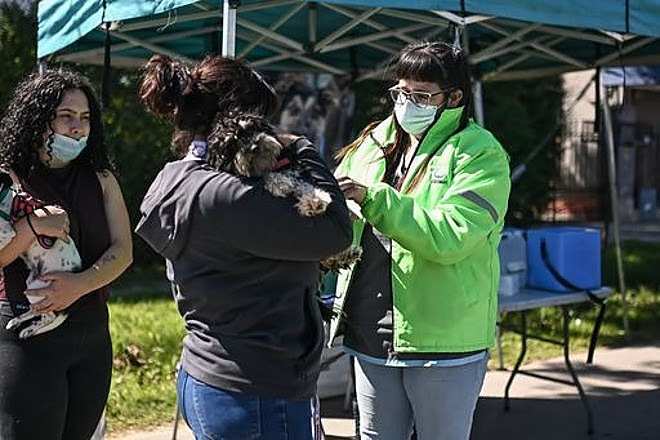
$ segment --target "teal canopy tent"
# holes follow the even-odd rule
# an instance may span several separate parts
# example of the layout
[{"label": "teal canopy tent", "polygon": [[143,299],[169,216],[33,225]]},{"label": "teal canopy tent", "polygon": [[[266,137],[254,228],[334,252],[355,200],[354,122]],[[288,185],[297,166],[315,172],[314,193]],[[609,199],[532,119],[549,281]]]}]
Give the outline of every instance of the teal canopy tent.
[{"label": "teal canopy tent", "polygon": [[[293,0],[242,0],[236,9],[229,0],[198,1],[190,0],[42,0],[39,5],[39,35],[38,58],[102,64],[104,38],[102,22],[109,23],[113,66],[140,66],[154,52],[165,53],[186,60],[197,60],[206,53],[219,51],[223,20],[230,23],[226,37],[235,36],[235,55],[245,57],[261,70],[313,70],[339,74],[350,73],[362,79],[379,74],[389,58],[408,42],[424,38],[454,38],[456,28],[469,35],[461,44],[469,46],[472,61],[483,80],[526,78],[600,66],[660,62],[660,0],[554,0],[550,2],[531,0],[331,0],[324,2]],[[236,27],[231,26],[234,16]]]},{"label": "teal canopy tent", "polygon": [[[392,57],[407,43],[422,39],[450,39],[467,51],[475,72],[476,117],[481,121],[480,81],[508,80],[538,77],[576,70],[612,66],[660,63],[660,0],[328,0],[323,2],[295,0],[44,0],[39,3],[38,56],[42,63],[54,60],[100,64],[112,57],[112,65],[118,67],[139,67],[154,53],[160,53],[191,62],[208,53],[245,57],[254,67],[263,70],[308,70],[338,74],[350,74],[356,81],[383,76]],[[608,167],[620,290],[626,296],[620,248],[614,150],[611,117],[602,83],[599,92],[608,150]]]}]

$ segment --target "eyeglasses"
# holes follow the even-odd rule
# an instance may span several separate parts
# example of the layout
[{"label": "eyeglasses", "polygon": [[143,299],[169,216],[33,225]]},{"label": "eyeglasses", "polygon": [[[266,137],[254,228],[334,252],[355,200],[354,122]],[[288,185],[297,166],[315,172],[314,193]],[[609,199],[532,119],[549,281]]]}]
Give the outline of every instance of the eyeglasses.
[{"label": "eyeglasses", "polygon": [[430,105],[431,98],[439,94],[447,92],[450,89],[443,89],[437,92],[433,93],[416,91],[408,92],[396,86],[389,88],[390,98],[396,103],[403,103],[407,100],[418,106],[426,106]]}]

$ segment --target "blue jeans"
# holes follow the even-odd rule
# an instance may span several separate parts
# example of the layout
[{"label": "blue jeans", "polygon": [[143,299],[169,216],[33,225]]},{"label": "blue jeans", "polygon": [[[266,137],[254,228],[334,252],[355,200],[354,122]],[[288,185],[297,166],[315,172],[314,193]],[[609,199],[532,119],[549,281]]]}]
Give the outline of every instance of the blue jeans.
[{"label": "blue jeans", "polygon": [[198,440],[313,440],[312,413],[312,400],[295,401],[277,398],[265,398],[234,392],[226,391],[206,384],[194,378],[181,369],[178,376],[177,384],[178,402],[184,419]]}]

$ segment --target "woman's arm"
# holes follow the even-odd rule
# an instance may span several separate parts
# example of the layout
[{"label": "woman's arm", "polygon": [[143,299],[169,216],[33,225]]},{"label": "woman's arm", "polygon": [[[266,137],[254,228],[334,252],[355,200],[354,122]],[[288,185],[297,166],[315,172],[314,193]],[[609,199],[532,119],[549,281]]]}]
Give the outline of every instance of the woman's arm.
[{"label": "woman's arm", "polygon": [[39,210],[29,215],[34,231],[30,226],[25,216],[12,225],[14,233],[12,238],[0,250],[0,267],[4,267],[10,264],[23,253],[27,251],[36,239],[35,233],[40,235],[68,240],[69,226],[68,216],[66,212],[55,206],[47,206],[45,210]]},{"label": "woman's arm", "polygon": [[58,206],[47,206],[34,212],[12,224],[10,222],[12,207],[15,193],[12,184],[20,181],[12,170],[0,170],[0,214],[1,230],[0,249],[0,268],[10,264],[30,248],[36,239],[36,234],[68,240],[69,228],[69,221],[67,213]]},{"label": "woman's arm", "polygon": [[50,286],[30,291],[30,295],[39,295],[44,296],[43,300],[32,306],[35,310],[41,313],[65,309],[79,298],[113,281],[127,269],[132,262],[132,243],[129,217],[117,179],[108,171],[97,174],[103,190],[105,209],[110,232],[111,244],[105,252],[92,266],[83,272],[75,273],[62,272],[43,275],[41,279],[45,281],[50,281]]},{"label": "woman's arm", "polygon": [[30,247],[36,238],[30,229],[25,218],[23,218],[14,224],[13,226],[15,234],[11,240],[7,242],[7,244],[0,249],[0,267],[4,267],[10,264]]},{"label": "woman's arm", "polygon": [[127,210],[119,184],[111,172],[97,173],[104,193],[104,201],[111,241],[111,245],[92,267],[82,273],[86,276],[88,283],[92,286],[91,290],[95,290],[110,283],[120,276],[130,265],[133,260],[133,251],[130,221]]},{"label": "woman's arm", "polygon": [[348,179],[343,179],[339,182],[347,197],[361,204],[364,217],[372,225],[405,248],[427,259],[444,264],[453,264],[468,256],[502,221],[507,208],[510,185],[508,159],[501,148],[491,147],[472,156],[465,155],[457,166],[453,182],[437,205],[432,207],[421,206],[411,195],[403,194],[386,184],[378,183],[368,189]]}]

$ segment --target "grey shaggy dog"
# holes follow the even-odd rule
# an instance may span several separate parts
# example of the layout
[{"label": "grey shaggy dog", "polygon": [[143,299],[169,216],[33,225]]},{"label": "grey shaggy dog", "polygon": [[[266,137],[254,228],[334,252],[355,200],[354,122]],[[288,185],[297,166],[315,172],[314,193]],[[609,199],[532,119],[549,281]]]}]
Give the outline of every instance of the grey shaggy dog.
[{"label": "grey shaggy dog", "polygon": [[[252,114],[228,112],[218,115],[208,141],[219,149],[219,168],[233,174],[246,177],[263,177],[266,190],[277,197],[294,197],[297,201],[295,205],[300,215],[307,217],[322,215],[332,201],[330,194],[306,181],[296,166],[295,158],[287,156],[287,151],[278,138],[273,128],[262,116]],[[348,268],[362,257],[362,249],[357,246],[352,246],[320,262],[323,269],[334,271]]]}]

